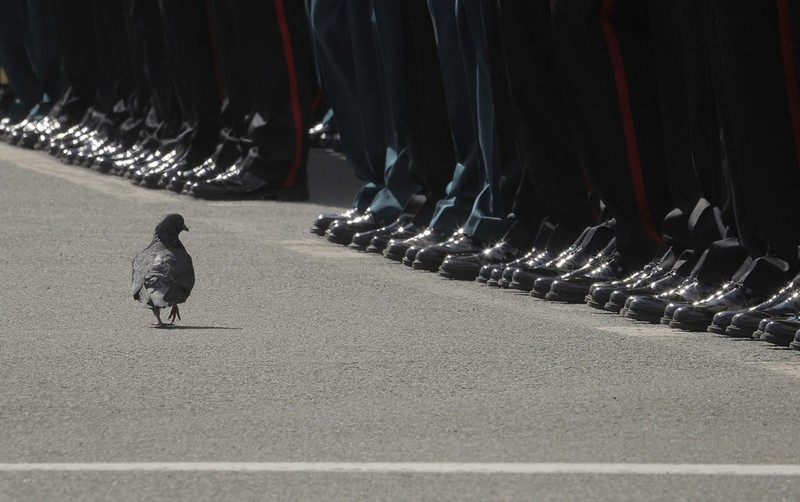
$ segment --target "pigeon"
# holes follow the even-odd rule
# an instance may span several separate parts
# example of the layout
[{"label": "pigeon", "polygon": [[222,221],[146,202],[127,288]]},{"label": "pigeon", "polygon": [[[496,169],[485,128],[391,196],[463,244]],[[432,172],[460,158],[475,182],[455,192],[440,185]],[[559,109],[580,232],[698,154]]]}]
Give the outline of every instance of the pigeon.
[{"label": "pigeon", "polygon": [[195,277],[192,259],[179,239],[179,233],[184,230],[188,231],[181,214],[167,214],[155,228],[153,239],[149,246],[135,256],[132,262],[132,294],[134,299],[150,307],[156,318],[155,327],[164,327],[160,314],[162,308],[172,307],[168,319],[173,325],[176,319],[181,320],[178,305],[185,302],[189,296],[195,283]]}]

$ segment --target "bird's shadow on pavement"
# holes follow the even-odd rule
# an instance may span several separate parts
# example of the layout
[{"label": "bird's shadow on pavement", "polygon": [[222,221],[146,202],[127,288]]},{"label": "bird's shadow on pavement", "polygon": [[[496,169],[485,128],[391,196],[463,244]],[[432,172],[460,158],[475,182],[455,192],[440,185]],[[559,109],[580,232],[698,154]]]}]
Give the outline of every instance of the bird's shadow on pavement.
[{"label": "bird's shadow on pavement", "polygon": [[207,330],[211,329],[226,330],[240,330],[244,328],[239,327],[217,326],[202,326],[180,325],[167,325],[162,327],[154,326],[152,327],[156,329],[169,330]]}]

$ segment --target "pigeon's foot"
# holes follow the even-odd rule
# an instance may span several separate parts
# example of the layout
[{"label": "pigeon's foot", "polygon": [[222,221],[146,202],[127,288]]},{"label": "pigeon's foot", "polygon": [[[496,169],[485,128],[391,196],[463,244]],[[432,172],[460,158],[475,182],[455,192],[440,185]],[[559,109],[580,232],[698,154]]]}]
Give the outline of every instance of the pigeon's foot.
[{"label": "pigeon's foot", "polygon": [[177,305],[174,305],[171,310],[170,315],[169,313],[168,319],[171,321],[170,324],[174,324],[176,317],[178,320],[182,320],[179,313],[179,309]]},{"label": "pigeon's foot", "polygon": [[156,318],[156,321],[152,323],[152,326],[156,327],[161,328],[165,327],[167,325],[161,320],[160,315],[160,308],[156,307],[154,307],[150,310],[152,310]]}]

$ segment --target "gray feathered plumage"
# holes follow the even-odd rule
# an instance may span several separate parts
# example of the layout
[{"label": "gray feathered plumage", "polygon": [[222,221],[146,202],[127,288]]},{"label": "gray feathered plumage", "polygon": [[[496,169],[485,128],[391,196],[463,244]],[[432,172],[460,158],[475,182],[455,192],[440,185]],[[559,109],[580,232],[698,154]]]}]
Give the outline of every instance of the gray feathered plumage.
[{"label": "gray feathered plumage", "polygon": [[134,299],[143,303],[151,308],[157,319],[157,326],[164,326],[160,316],[160,309],[171,307],[169,319],[174,324],[175,318],[180,319],[178,304],[185,302],[191,292],[195,282],[192,259],[179,239],[180,232],[188,229],[185,225],[183,217],[179,214],[169,214],[156,226],[153,239],[149,246],[135,256],[132,263],[132,294]]}]

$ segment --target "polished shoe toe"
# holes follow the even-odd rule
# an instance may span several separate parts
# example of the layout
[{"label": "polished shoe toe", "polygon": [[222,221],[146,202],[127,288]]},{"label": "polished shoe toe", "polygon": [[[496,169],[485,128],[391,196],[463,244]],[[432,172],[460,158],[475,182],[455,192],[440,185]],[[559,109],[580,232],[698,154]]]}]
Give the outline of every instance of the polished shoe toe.
[{"label": "polished shoe toe", "polygon": [[440,266],[439,273],[445,277],[457,280],[477,280],[484,266],[496,265],[512,261],[518,258],[522,255],[521,249],[510,242],[506,241],[502,241],[492,247],[477,253],[464,255],[454,254],[447,256]]},{"label": "polished shoe toe", "polygon": [[384,223],[378,219],[376,215],[368,210],[365,214],[349,220],[339,220],[332,223],[325,232],[326,239],[331,242],[342,245],[349,245],[356,234],[376,230],[384,226]]},{"label": "polished shoe toe", "polygon": [[390,239],[384,252],[384,256],[391,260],[401,262],[409,266],[412,265],[418,250],[447,240],[448,236],[445,232],[429,227],[416,235],[405,239]]},{"label": "polished shoe toe", "polygon": [[785,347],[789,347],[795,339],[795,335],[800,328],[800,319],[794,318],[783,320],[773,320],[768,322],[760,339],[773,344]]},{"label": "polished shoe toe", "polygon": [[375,229],[356,233],[352,238],[349,247],[356,249],[360,251],[365,251],[375,237],[380,236],[390,236],[402,227],[409,219],[408,217],[401,217],[388,225]]},{"label": "polished shoe toe", "polygon": [[467,255],[479,253],[483,249],[483,244],[477,239],[470,235],[459,231],[446,241],[440,244],[433,245],[419,250],[416,254],[412,266],[414,269],[423,270],[434,272],[438,271],[446,258],[451,255]]},{"label": "polished shoe toe", "polygon": [[373,236],[365,251],[369,253],[383,253],[391,240],[396,239],[400,240],[410,238],[420,233],[424,229],[413,223],[408,223],[390,234],[377,234]]},{"label": "polished shoe toe", "polygon": [[312,225],[310,232],[318,235],[323,236],[328,228],[334,221],[338,221],[352,219],[362,215],[361,211],[355,208],[352,208],[340,213],[324,213],[319,215]]}]

